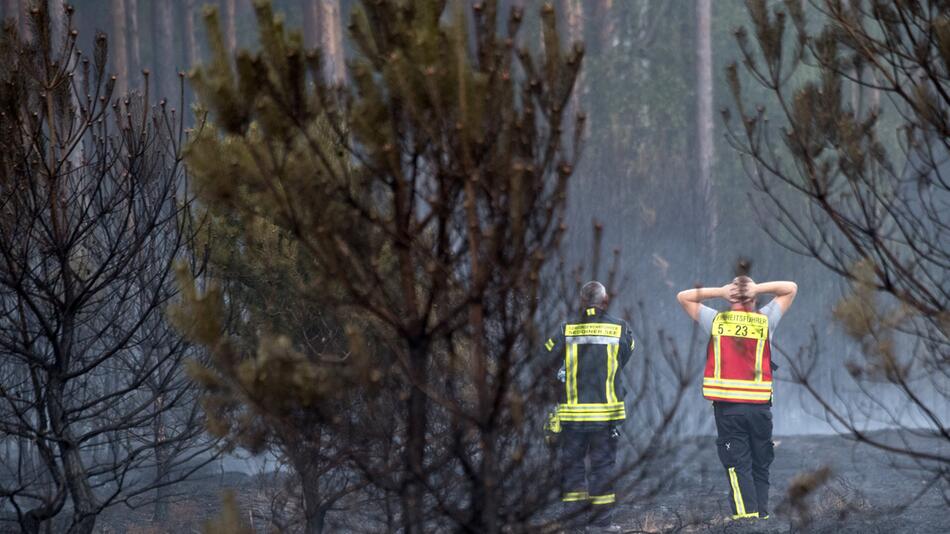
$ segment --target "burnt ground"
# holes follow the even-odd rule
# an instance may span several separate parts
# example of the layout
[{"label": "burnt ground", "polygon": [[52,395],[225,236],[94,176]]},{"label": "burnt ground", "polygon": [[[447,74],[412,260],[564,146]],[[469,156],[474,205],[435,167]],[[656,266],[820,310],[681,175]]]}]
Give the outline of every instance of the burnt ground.
[{"label": "burnt ground", "polygon": [[[723,520],[729,514],[726,478],[717,459],[713,437],[701,438],[697,454],[688,454],[667,491],[655,498],[634,502],[620,502],[615,519],[629,532],[772,533],[950,533],[950,508],[942,491],[950,492],[949,488],[937,486],[919,496],[926,486],[927,474],[919,470],[895,468],[886,453],[834,436],[789,436],[775,438],[779,442],[772,470],[772,518],[745,525]],[[151,522],[151,507],[133,510],[122,507],[111,509],[98,522],[97,532],[138,534],[199,533],[204,522],[220,511],[222,490],[233,490],[244,517],[253,521],[257,531],[265,531],[271,498],[277,485],[272,477],[250,476],[238,473],[218,473],[187,484],[178,490],[185,496],[171,506],[168,520],[158,524]],[[794,478],[801,473],[817,470],[825,466],[831,469],[828,479],[804,499],[802,510],[788,505],[787,491]]]},{"label": "burnt ground", "polygon": [[[787,436],[775,438],[778,445],[771,471],[771,518],[765,521],[732,522],[721,519],[730,515],[726,476],[716,454],[714,437],[703,438],[698,453],[692,456],[680,471],[670,491],[647,502],[623,503],[614,518],[629,532],[815,533],[888,533],[950,533],[950,488],[927,484],[933,478],[910,461],[899,464],[882,451],[836,436]],[[830,468],[829,476],[802,499],[790,501],[789,490],[797,476],[824,468]],[[875,435],[895,443],[895,434],[880,433]]]}]

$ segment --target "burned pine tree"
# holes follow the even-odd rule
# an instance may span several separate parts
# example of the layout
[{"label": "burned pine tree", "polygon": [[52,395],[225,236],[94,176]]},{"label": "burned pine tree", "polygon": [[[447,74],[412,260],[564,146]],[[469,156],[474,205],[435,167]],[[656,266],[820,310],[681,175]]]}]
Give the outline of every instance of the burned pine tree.
[{"label": "burned pine tree", "polygon": [[98,515],[113,505],[140,506],[154,501],[156,489],[175,483],[212,458],[200,411],[195,410],[194,389],[180,363],[191,351],[180,335],[164,321],[164,306],[176,293],[172,265],[190,259],[186,245],[195,231],[180,154],[183,131],[169,108],[152,108],[138,96],[116,94],[117,78],[106,73],[107,47],[105,35],[99,35],[91,58],[79,53],[69,7],[61,37],[52,39],[49,12],[43,2],[32,9],[33,38],[24,40],[13,27],[5,26],[0,48],[0,317],[0,435],[17,446],[16,458],[0,466],[0,496],[4,503],[4,521],[15,521],[23,532],[55,531],[92,532]]},{"label": "burned pine tree", "polygon": [[[434,1],[364,1],[352,15],[349,29],[356,56],[348,62],[351,86],[340,86],[326,76],[323,53],[306,49],[303,36],[288,31],[266,2],[257,4],[261,51],[232,53],[214,12],[209,19],[213,60],[192,73],[195,91],[213,126],[197,133],[185,154],[200,200],[231,235],[235,259],[260,263],[237,270],[258,273],[249,277],[210,270],[211,289],[203,294],[189,286],[175,320],[194,339],[213,350],[211,360],[192,371],[208,392],[205,404],[213,430],[240,442],[254,432],[286,449],[289,439],[333,454],[308,467],[320,477],[354,472],[363,506],[344,508],[351,522],[385,531],[419,532],[446,529],[477,532],[524,531],[552,526],[544,511],[559,498],[559,471],[541,432],[556,399],[559,358],[540,358],[542,343],[560,295],[553,292],[564,273],[558,263],[568,183],[579,155],[581,118],[566,132],[564,117],[584,52],[580,46],[562,49],[551,4],[542,7],[544,51],[540,56],[514,45],[524,14],[519,7],[500,15],[495,1],[455,5]],[[235,290],[266,271],[289,278],[250,294],[271,300],[238,310],[250,321],[243,334],[231,330]],[[658,441],[668,429],[685,383],[681,369],[667,392],[639,391],[639,395],[669,400],[641,435]],[[310,533],[324,528],[318,509],[328,502],[315,493],[304,505]],[[313,337],[295,326],[329,319],[335,327]],[[633,463],[650,461],[664,448],[647,444]],[[320,436],[330,436],[331,448],[319,449]],[[281,318],[292,311],[304,318]]]},{"label": "burned pine tree", "polygon": [[[744,99],[749,90],[740,86],[740,70],[733,64],[727,72],[738,116],[730,129],[730,142],[744,155],[751,178],[778,221],[769,229],[776,241],[825,265],[834,282],[843,281],[851,288],[833,310],[836,323],[861,349],[844,358],[821,350],[830,328],[820,327],[805,358],[790,358],[793,378],[810,393],[832,425],[857,440],[894,453],[898,462],[911,460],[932,475],[931,482],[947,490],[950,480],[950,403],[950,314],[948,310],[950,251],[947,234],[950,187],[947,177],[950,149],[950,3],[943,0],[904,2],[814,0],[811,7],[823,16],[823,25],[812,30],[801,2],[788,2],[770,12],[763,0],[747,2],[753,26],[736,33],[747,75],[770,94],[771,104],[755,108]],[[821,368],[845,368],[849,381],[822,385]],[[886,440],[868,429],[877,426],[898,428],[898,440]]]}]

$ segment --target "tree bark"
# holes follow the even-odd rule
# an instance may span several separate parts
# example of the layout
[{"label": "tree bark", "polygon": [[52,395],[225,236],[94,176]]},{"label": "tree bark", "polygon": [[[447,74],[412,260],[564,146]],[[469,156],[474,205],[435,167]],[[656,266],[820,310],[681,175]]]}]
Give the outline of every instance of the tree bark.
[{"label": "tree bark", "polygon": [[11,18],[18,21],[19,11],[19,4],[18,0],[3,0],[2,4],[3,10],[2,16],[5,19]]},{"label": "tree bark", "polygon": [[320,487],[321,473],[315,472],[317,467],[313,458],[305,457],[295,457],[293,460],[294,468],[300,479],[304,503],[305,534],[322,534],[325,529],[326,514],[329,503],[323,502],[324,496]]},{"label": "tree bark", "polygon": [[119,96],[125,96],[128,90],[128,76],[129,68],[127,48],[126,29],[126,4],[125,0],[111,0],[112,22],[112,34],[110,37],[110,50],[113,60],[113,70],[117,78],[116,89]]},{"label": "tree bark", "polygon": [[196,64],[200,55],[198,46],[197,31],[195,20],[196,0],[186,0],[185,6],[184,21],[185,42],[186,44],[184,51],[186,68],[189,69]]},{"label": "tree bark", "polygon": [[129,33],[128,39],[129,49],[129,64],[130,74],[134,77],[129,82],[130,87],[138,87],[142,82],[141,73],[143,68],[141,58],[140,35],[140,31],[138,15],[138,0],[128,0],[127,10]]},{"label": "tree bark", "polygon": [[706,213],[704,244],[707,254],[707,261],[715,261],[715,234],[718,223],[718,206],[711,175],[714,155],[713,88],[712,71],[711,20],[712,0],[698,0],[696,5],[697,23],[696,73],[697,85],[697,133],[699,182],[703,205]]},{"label": "tree bark", "polygon": [[[575,43],[583,42],[584,32],[584,16],[583,5],[580,0],[562,0],[561,5],[568,36],[568,46],[573,47]],[[581,111],[581,103],[587,93],[584,72],[580,71],[575,82],[575,87],[571,94],[567,117],[567,121],[572,123],[577,114]]]},{"label": "tree bark", "polygon": [[321,34],[320,39],[325,61],[325,74],[332,83],[342,83],[345,79],[345,63],[342,36],[342,18],[339,0],[325,0],[320,3]]},{"label": "tree bark", "polygon": [[223,25],[225,36],[225,44],[231,52],[236,51],[237,47],[236,13],[237,7],[236,0],[221,0],[221,10],[223,17]]},{"label": "tree bark", "polygon": [[20,33],[26,40],[30,40],[33,34],[31,23],[31,17],[29,11],[31,8],[31,4],[30,0],[19,0],[18,12],[19,28]]},{"label": "tree bark", "polygon": [[156,101],[163,99],[170,101],[176,101],[177,72],[174,66],[174,56],[173,52],[175,45],[173,38],[173,6],[172,2],[161,1],[152,3],[153,9],[153,43],[156,59],[155,87],[156,91]]},{"label": "tree bark", "polygon": [[305,45],[309,48],[320,46],[320,39],[321,33],[320,23],[321,19],[320,12],[320,6],[318,0],[301,0],[301,9],[303,13],[304,41]]},{"label": "tree bark", "polygon": [[55,49],[63,44],[63,36],[67,34],[64,28],[66,18],[63,3],[58,0],[50,0],[48,6],[51,23],[51,39]]},{"label": "tree bark", "polygon": [[55,434],[60,437],[58,446],[63,468],[63,474],[73,506],[73,522],[68,532],[78,534],[91,534],[95,526],[98,504],[89,482],[89,478],[82,460],[81,455],[65,417],[63,384],[57,378],[51,378],[48,391],[49,399],[48,406],[50,423]]}]

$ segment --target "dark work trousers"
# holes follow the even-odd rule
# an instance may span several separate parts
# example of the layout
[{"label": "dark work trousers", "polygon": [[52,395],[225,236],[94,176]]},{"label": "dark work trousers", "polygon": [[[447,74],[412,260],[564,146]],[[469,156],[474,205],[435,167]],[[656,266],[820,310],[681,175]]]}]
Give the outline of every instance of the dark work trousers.
[{"label": "dark work trousers", "polygon": [[769,469],[774,457],[774,448],[772,440],[772,417],[770,404],[714,402],[714,412],[718,436],[717,447],[720,460],[726,469],[729,486],[730,504],[735,518],[748,517],[764,517],[768,516]]},{"label": "dark work trousers", "polygon": [[[586,523],[585,510],[590,510],[590,523],[597,526],[609,525],[616,498],[613,487],[616,476],[615,465],[617,442],[616,434],[610,426],[587,431],[565,428],[561,434],[560,462],[562,471],[561,489],[566,518],[573,523]],[[587,458],[590,462],[590,469],[585,468]]]}]

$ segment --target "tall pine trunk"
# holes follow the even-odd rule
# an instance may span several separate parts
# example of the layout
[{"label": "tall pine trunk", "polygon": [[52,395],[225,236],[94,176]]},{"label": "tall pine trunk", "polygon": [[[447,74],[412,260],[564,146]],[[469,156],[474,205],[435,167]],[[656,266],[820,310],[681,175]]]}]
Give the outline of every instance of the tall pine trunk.
[{"label": "tall pine trunk", "polygon": [[223,25],[225,37],[225,43],[229,50],[233,52],[237,50],[237,39],[236,20],[237,0],[221,0],[221,11],[223,18]]},{"label": "tall pine trunk", "polygon": [[320,4],[318,0],[301,0],[301,9],[303,14],[304,42],[306,46],[311,48],[321,46],[321,39],[322,31],[320,27],[321,16],[320,15]]},{"label": "tall pine trunk", "polygon": [[200,53],[198,46],[197,31],[195,20],[197,5],[197,0],[185,0],[184,13],[183,12],[185,40],[184,57],[186,69],[189,69],[197,63]]},{"label": "tall pine trunk", "polygon": [[[568,45],[572,46],[576,43],[580,43],[584,41],[584,18],[583,3],[579,0],[562,0],[561,6],[568,35]],[[567,123],[572,123],[575,116],[581,109],[581,104],[586,92],[586,86],[583,71],[578,74],[575,84],[575,89],[572,93],[570,99],[570,105],[566,119]]]},{"label": "tall pine trunk", "polygon": [[129,32],[128,36],[129,52],[129,67],[132,78],[129,84],[134,87],[139,85],[141,81],[140,75],[143,69],[141,54],[141,33],[139,24],[138,9],[138,0],[128,0],[126,7]]},{"label": "tall pine trunk", "polygon": [[2,3],[3,12],[2,13],[3,20],[11,18],[18,21],[19,9],[19,4],[18,0],[3,0]]},{"label": "tall pine trunk", "polygon": [[117,78],[116,90],[119,96],[124,96],[128,90],[128,79],[129,67],[126,28],[126,0],[111,0],[112,29],[109,48],[112,58],[112,69]]},{"label": "tall pine trunk", "polygon": [[174,53],[175,43],[173,37],[173,2],[153,2],[152,23],[156,73],[154,86],[156,90],[156,100],[166,99],[170,102],[177,102],[176,93],[177,79],[176,70],[174,66]]},{"label": "tall pine trunk", "polygon": [[[301,486],[303,499],[304,527],[304,534],[324,534],[326,527],[326,514],[332,503],[324,502],[325,496],[321,490],[320,483],[322,476],[326,474],[321,470],[320,460],[307,453],[307,448],[290,452],[289,456],[295,472],[299,478]],[[316,429],[314,437],[315,443],[321,440],[320,431]]]},{"label": "tall pine trunk", "polygon": [[712,170],[714,154],[713,91],[712,70],[711,22],[712,0],[697,0],[696,9],[696,50],[697,118],[696,116],[698,155],[698,180],[702,203],[706,215],[703,246],[707,262],[715,262],[716,249],[715,234],[718,223],[718,209],[716,196],[712,181]]},{"label": "tall pine trunk", "polygon": [[323,50],[326,63],[325,75],[332,83],[342,83],[345,79],[345,65],[342,34],[342,16],[339,0],[325,0],[320,2],[321,36],[321,46]]}]

